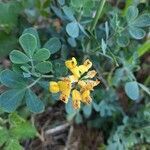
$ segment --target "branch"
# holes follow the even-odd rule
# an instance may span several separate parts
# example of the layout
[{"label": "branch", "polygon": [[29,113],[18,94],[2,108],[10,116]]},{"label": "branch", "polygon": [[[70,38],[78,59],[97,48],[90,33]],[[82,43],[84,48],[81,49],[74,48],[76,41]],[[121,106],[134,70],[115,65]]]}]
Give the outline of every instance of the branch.
[{"label": "branch", "polygon": [[58,132],[64,130],[70,126],[70,124],[68,123],[66,123],[64,124],[51,129],[48,130],[44,133],[48,135],[49,134],[53,134]]}]

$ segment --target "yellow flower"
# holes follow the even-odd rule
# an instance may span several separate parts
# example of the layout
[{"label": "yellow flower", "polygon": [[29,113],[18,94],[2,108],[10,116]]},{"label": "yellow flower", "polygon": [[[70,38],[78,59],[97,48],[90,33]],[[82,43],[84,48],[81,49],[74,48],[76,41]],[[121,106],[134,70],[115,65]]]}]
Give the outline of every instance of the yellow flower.
[{"label": "yellow flower", "polygon": [[[65,78],[63,78],[59,81],[57,82],[53,82],[55,81],[50,82],[49,90],[53,93],[61,92],[60,93],[60,100],[64,102],[65,103],[67,103],[71,93],[72,95],[72,100],[73,108],[75,109],[79,109],[81,104],[81,102],[88,104],[90,104],[92,100],[91,96],[90,98],[90,93],[93,89],[96,86],[101,82],[97,80],[95,81],[91,79],[94,78],[97,72],[94,70],[90,71],[88,70],[92,67],[92,63],[88,58],[83,64],[83,65],[78,66],[77,63],[76,59],[73,57],[71,60],[67,60],[65,63],[66,67],[70,70],[72,74]],[[83,74],[87,72],[87,74],[85,75]],[[78,91],[77,89],[78,87]]]},{"label": "yellow flower", "polygon": [[57,82],[52,81],[52,82],[49,83],[49,88],[50,92],[55,93],[59,92],[59,87]]},{"label": "yellow flower", "polygon": [[90,104],[92,100],[92,98],[90,96],[90,91],[89,90],[85,90],[81,95],[82,99],[81,101],[84,103]]},{"label": "yellow flower", "polygon": [[72,98],[73,108],[75,109],[79,109],[80,107],[80,105],[81,101],[80,103],[81,99],[81,95],[79,91],[75,89],[75,90],[72,91]]}]

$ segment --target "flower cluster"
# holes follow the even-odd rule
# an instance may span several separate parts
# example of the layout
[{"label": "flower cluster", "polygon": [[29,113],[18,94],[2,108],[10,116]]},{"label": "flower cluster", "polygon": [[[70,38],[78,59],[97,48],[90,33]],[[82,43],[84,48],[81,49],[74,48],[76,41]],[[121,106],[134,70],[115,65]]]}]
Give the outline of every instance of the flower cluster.
[{"label": "flower cluster", "polygon": [[72,75],[69,76],[61,79],[62,80],[57,82],[51,81],[49,87],[50,92],[55,93],[61,92],[60,93],[60,100],[64,102],[65,103],[67,103],[69,98],[70,94],[72,94],[72,102],[74,109],[79,109],[81,104],[81,102],[88,104],[90,104],[92,100],[90,93],[93,89],[96,86],[101,82],[96,79],[96,81],[90,79],[94,78],[97,73],[95,70],[93,70],[89,71],[89,70],[92,66],[92,62],[88,59],[81,65],[78,66],[77,63],[76,59],[74,57],[70,60],[67,60],[65,63],[66,67],[71,71]]}]

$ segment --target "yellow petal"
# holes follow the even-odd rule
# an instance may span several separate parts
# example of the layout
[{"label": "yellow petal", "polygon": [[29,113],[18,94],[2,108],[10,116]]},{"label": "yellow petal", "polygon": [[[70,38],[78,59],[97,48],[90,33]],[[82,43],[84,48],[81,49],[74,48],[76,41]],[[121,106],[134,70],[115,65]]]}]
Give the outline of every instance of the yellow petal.
[{"label": "yellow petal", "polygon": [[79,91],[75,89],[75,90],[72,91],[72,100],[73,108],[75,109],[79,109],[80,107],[80,105],[81,101],[80,103],[81,99],[81,95]]},{"label": "yellow petal", "polygon": [[94,78],[97,73],[95,70],[92,70],[88,72],[86,76],[83,77],[85,78]]},{"label": "yellow petal", "polygon": [[64,103],[68,103],[68,98],[70,97],[66,94],[68,93],[63,92],[62,94],[61,92],[60,99],[60,100],[64,102]]},{"label": "yellow petal", "polygon": [[71,83],[78,82],[78,78],[76,76],[72,75],[70,75],[69,78],[71,82]]},{"label": "yellow petal", "polygon": [[81,96],[82,96],[82,100],[81,101],[85,103],[90,104],[92,102],[92,98],[90,96],[90,92],[91,91],[87,90],[83,92]]},{"label": "yellow petal", "polygon": [[75,58],[73,56],[71,60],[67,60],[65,63],[66,67],[69,69],[71,69],[77,66],[77,62]]},{"label": "yellow petal", "polygon": [[81,65],[79,66],[79,70],[81,74],[81,75],[88,71],[88,69],[85,65]]},{"label": "yellow petal", "polygon": [[83,63],[84,64],[79,66],[79,70],[81,74],[81,75],[88,71],[92,66],[92,62],[88,59]]},{"label": "yellow petal", "polygon": [[83,65],[87,67],[88,71],[92,66],[92,63],[88,58],[84,63]]},{"label": "yellow petal", "polygon": [[72,93],[72,100],[73,108],[75,109],[79,109],[80,107],[80,105],[81,101],[80,103],[81,97],[81,95],[79,91],[75,90],[73,90]]},{"label": "yellow petal", "polygon": [[82,88],[84,88],[86,86],[86,82],[82,80],[81,79],[78,83],[78,85]]},{"label": "yellow petal", "polygon": [[97,80],[95,81],[91,80],[87,80],[87,83],[85,87],[84,88],[84,89],[89,90],[94,90],[92,89],[100,83],[101,82]]},{"label": "yellow petal", "polygon": [[70,70],[76,78],[80,78],[80,74],[79,67],[75,66],[77,67],[75,67],[71,69]]},{"label": "yellow petal", "polygon": [[88,79],[87,84],[91,84],[94,88],[96,86],[101,82],[99,80],[93,81],[94,80],[89,80]]},{"label": "yellow petal", "polygon": [[91,82],[87,82],[86,80],[86,82],[82,80],[81,79],[78,83],[78,84],[81,88],[80,91],[82,92],[86,90],[90,90],[88,91],[93,90],[93,84]]},{"label": "yellow petal", "polygon": [[73,106],[74,109],[79,109],[81,104],[82,103],[78,100],[75,100],[72,102]]},{"label": "yellow petal", "polygon": [[50,92],[55,93],[59,92],[59,87],[57,82],[55,82],[53,81],[49,83],[49,90]]},{"label": "yellow petal", "polygon": [[69,90],[71,90],[71,82],[69,78],[65,78],[61,81],[58,81],[58,85],[61,92]]},{"label": "yellow petal", "polygon": [[72,91],[72,100],[74,101],[75,100],[79,100],[80,102],[81,98],[81,93],[77,90],[76,89]]}]

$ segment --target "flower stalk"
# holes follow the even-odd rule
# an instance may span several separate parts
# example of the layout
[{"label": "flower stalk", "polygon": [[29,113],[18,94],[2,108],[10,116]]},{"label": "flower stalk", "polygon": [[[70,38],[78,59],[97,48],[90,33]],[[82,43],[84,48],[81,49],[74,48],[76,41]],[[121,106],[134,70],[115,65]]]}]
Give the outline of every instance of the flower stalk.
[{"label": "flower stalk", "polygon": [[106,0],[101,0],[99,3],[98,8],[96,12],[96,14],[94,18],[90,27],[90,31],[92,32],[95,28],[100,17],[102,13],[102,11],[104,7]]}]

